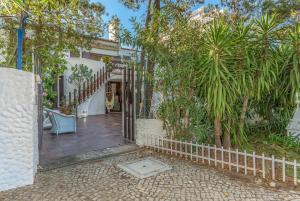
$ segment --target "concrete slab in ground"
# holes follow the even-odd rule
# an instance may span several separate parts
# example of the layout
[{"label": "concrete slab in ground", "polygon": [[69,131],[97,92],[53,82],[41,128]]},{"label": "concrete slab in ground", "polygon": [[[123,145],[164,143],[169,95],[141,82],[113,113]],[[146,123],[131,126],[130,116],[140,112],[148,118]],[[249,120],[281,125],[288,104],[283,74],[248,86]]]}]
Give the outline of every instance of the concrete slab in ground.
[{"label": "concrete slab in ground", "polygon": [[123,170],[141,179],[156,175],[165,171],[173,169],[170,166],[152,157],[148,157],[143,159],[142,159],[119,164],[118,167],[119,167]]}]

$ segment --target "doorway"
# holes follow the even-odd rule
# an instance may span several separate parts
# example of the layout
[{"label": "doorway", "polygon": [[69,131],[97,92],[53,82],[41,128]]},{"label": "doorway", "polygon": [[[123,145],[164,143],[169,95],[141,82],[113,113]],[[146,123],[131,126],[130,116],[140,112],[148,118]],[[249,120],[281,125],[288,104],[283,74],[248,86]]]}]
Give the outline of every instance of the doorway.
[{"label": "doorway", "polygon": [[50,132],[50,130],[44,129],[42,137],[40,153],[40,159],[45,164],[48,162],[66,157],[72,156],[93,151],[97,151],[105,149],[124,145],[135,141],[135,110],[134,103],[135,105],[134,88],[134,71],[126,68],[124,68],[119,80],[108,80],[103,86],[106,93],[98,93],[106,96],[102,98],[107,100],[111,105],[107,110],[106,114],[96,115],[92,115],[76,119],[76,133],[66,133],[57,135]]},{"label": "doorway", "polygon": [[109,81],[106,86],[106,113],[114,112],[118,112],[121,113],[122,111],[122,82],[121,80],[119,81]]}]

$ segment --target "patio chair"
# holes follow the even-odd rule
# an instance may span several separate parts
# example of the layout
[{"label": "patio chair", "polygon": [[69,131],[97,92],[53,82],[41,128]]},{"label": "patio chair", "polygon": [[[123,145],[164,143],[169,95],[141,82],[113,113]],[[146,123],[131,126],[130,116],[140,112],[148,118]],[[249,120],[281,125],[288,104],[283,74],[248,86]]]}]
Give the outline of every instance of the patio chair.
[{"label": "patio chair", "polygon": [[75,115],[67,115],[60,113],[60,112],[48,109],[45,109],[45,111],[47,111],[52,125],[51,129],[51,133],[55,133],[56,135],[64,133],[76,133],[76,119]]},{"label": "patio chair", "polygon": [[44,107],[43,114],[43,129],[46,130],[50,129],[52,126],[52,124],[51,124],[49,116],[47,110],[46,112]]}]

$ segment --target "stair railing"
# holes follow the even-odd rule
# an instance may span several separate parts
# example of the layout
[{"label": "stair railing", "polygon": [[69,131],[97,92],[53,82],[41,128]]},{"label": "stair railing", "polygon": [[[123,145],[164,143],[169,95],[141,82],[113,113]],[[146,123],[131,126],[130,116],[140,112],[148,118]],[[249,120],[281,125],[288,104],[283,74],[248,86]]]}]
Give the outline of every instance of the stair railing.
[{"label": "stair railing", "polygon": [[85,101],[91,96],[97,92],[102,86],[110,77],[110,72],[104,67],[105,68],[101,69],[92,75],[90,79],[85,82],[72,92],[69,92],[68,97],[68,106],[73,106],[74,108],[78,105]]}]

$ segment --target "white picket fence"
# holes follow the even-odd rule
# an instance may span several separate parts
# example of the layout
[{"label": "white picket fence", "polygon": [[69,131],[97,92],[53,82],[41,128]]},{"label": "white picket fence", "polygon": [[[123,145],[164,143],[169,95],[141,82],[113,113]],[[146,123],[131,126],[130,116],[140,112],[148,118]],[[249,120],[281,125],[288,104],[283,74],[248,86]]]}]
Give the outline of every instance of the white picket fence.
[{"label": "white picket fence", "polygon": [[283,182],[292,182],[296,186],[299,182],[299,177],[298,172],[300,165],[295,159],[293,162],[287,161],[284,157],[280,159],[275,158],[274,155],[268,157],[263,154],[258,156],[255,152],[251,153],[244,151],[242,152],[237,149],[234,150],[230,149],[218,148],[214,146],[207,145],[190,142],[185,142],[159,136],[155,136],[143,135],[144,146],[154,150],[160,152],[183,157],[190,160],[204,163],[232,171],[241,172],[247,175],[259,176],[265,179],[279,180]]}]

